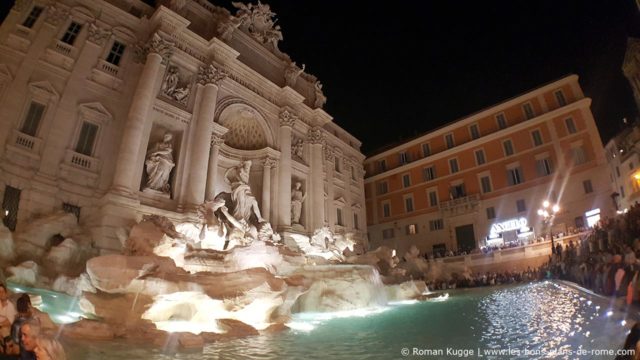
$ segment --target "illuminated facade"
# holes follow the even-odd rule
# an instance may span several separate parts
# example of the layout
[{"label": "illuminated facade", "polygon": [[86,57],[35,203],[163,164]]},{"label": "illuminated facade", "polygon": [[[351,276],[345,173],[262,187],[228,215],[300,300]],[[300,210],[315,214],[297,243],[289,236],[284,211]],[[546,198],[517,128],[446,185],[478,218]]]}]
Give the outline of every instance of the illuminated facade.
[{"label": "illuminated facade", "polygon": [[[396,248],[401,255],[413,245],[428,253],[446,250],[470,250],[485,245],[492,230],[499,229],[500,243],[522,239],[519,233],[527,233],[523,227],[532,227],[534,237],[547,233],[537,212],[545,199],[559,203],[561,208],[554,220],[553,232],[558,233],[585,226],[597,218],[597,213],[605,215],[613,211],[607,167],[601,140],[589,107],[592,100],[584,97],[576,75],[571,75],[447,125],[366,159],[365,166],[368,175],[365,180],[370,243],[372,247],[384,245]],[[524,238],[532,239],[532,234],[526,234]]]},{"label": "illuminated facade", "polygon": [[632,126],[624,130],[617,135],[606,144],[605,148],[607,159],[609,166],[609,174],[611,186],[611,198],[618,211],[623,212],[636,202],[640,201],[640,128],[637,123]]},{"label": "illuminated facade", "polygon": [[355,241],[366,241],[361,142],[335,124],[323,109],[326,99],[320,82],[277,48],[283,34],[268,5],[234,3],[236,14],[203,0],[158,1],[155,7],[138,0],[88,0],[34,1],[18,0],[0,27],[0,192],[6,223],[11,229],[23,227],[32,217],[63,209],[77,214],[80,223],[92,228],[96,246],[105,251],[120,251],[121,243],[114,234],[147,214],[163,215],[177,222],[197,220],[197,206],[221,191],[231,191],[226,172],[247,160],[253,162],[246,180],[263,215],[279,232],[310,235],[327,224],[333,233],[352,234]]}]

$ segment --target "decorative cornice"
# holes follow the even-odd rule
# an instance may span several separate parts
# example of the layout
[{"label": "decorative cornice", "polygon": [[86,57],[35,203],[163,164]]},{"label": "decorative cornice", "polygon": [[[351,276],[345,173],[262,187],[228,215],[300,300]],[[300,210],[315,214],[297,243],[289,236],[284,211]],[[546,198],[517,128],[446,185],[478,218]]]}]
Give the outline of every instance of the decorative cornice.
[{"label": "decorative cornice", "polygon": [[228,73],[221,69],[220,69],[212,64],[205,66],[200,66],[198,74],[198,83],[202,85],[212,84],[217,85],[227,77]]},{"label": "decorative cornice", "polygon": [[212,134],[211,137],[211,147],[215,146],[219,146],[218,147],[224,144],[224,139],[218,135]]},{"label": "decorative cornice", "polygon": [[276,159],[270,157],[266,157],[263,161],[263,167],[268,168],[272,168],[277,166],[278,162]]},{"label": "decorative cornice", "polygon": [[322,128],[318,127],[312,127],[308,129],[307,137],[307,141],[311,144],[324,144],[325,142],[324,134],[323,133]]},{"label": "decorative cornice", "polygon": [[298,116],[292,112],[291,113],[288,109],[284,109],[280,112],[279,116],[280,122],[280,126],[282,127],[286,126],[287,127],[293,127],[295,123],[298,119]]}]

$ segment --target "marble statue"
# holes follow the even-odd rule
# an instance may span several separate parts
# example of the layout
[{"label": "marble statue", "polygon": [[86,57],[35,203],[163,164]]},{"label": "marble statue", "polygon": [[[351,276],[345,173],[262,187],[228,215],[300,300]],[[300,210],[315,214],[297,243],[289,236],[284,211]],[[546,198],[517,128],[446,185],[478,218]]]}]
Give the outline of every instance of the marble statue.
[{"label": "marble statue", "polygon": [[162,141],[158,141],[147,153],[145,163],[147,178],[146,186],[144,190],[148,189],[162,192],[168,194],[170,193],[169,177],[171,172],[175,165],[173,158],[173,147],[172,149],[173,134],[169,132],[166,132],[163,137]]},{"label": "marble statue", "polygon": [[323,93],[322,86],[323,88],[323,86],[320,81],[316,81],[314,85],[315,89],[315,96],[314,107],[317,108],[322,108],[326,102],[327,100],[326,96]]},{"label": "marble statue", "polygon": [[301,215],[302,205],[306,198],[306,194],[301,189],[302,184],[298,180],[291,191],[291,224],[299,224]]},{"label": "marble statue", "polygon": [[190,90],[188,85],[181,87],[180,80],[177,66],[169,66],[168,70],[163,82],[161,90],[163,95],[179,102],[179,103],[186,104],[187,98],[189,94]]},{"label": "marble statue", "polygon": [[274,50],[278,50],[278,42],[283,39],[282,32],[280,26],[275,24],[277,20],[273,20],[276,14],[272,12],[269,5],[261,3],[259,0],[257,4],[245,4],[238,2],[232,2],[233,6],[238,9],[235,15],[236,21],[242,26],[257,40],[263,44],[270,46]]},{"label": "marble statue", "polygon": [[302,139],[297,139],[292,145],[292,154],[293,154],[299,158],[302,159],[303,157],[303,153],[304,143]]},{"label": "marble statue", "polygon": [[285,70],[284,74],[286,87],[287,86],[294,88],[293,87],[295,86],[297,79],[300,74],[304,72],[305,68],[305,64],[303,64],[301,68],[298,67],[295,62],[291,62]]},{"label": "marble statue", "polygon": [[249,176],[252,163],[249,159],[240,164],[227,170],[224,176],[225,181],[231,186],[231,200],[235,206],[233,213],[233,217],[239,220],[243,220],[248,224],[252,214],[255,214],[258,224],[265,221],[262,217],[255,197],[252,193],[249,184]]}]

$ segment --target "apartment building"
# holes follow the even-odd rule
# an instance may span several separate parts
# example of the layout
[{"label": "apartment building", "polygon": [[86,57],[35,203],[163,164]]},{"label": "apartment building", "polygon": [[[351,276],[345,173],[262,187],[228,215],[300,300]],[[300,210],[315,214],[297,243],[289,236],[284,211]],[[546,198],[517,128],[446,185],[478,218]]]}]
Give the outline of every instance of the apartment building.
[{"label": "apartment building", "polygon": [[[448,250],[472,250],[485,245],[496,245],[537,238],[550,232],[559,233],[593,224],[602,216],[613,212],[608,171],[601,140],[590,109],[591,99],[584,97],[576,75],[571,75],[451,123],[369,157],[365,161],[365,193],[370,246],[374,248],[383,245],[397,249],[400,256],[414,245],[427,254]],[[545,201],[560,208],[551,220],[537,214]]]}]

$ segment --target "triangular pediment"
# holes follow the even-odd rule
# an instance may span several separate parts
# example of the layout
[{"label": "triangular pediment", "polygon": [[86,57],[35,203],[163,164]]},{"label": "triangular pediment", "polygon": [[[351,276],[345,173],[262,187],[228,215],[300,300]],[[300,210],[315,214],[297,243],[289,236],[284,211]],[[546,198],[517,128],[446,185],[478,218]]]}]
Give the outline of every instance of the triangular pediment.
[{"label": "triangular pediment", "polygon": [[5,64],[0,64],[0,78],[11,80],[13,79],[13,77],[8,66]]},{"label": "triangular pediment", "polygon": [[34,82],[29,84],[30,90],[36,94],[52,98],[58,99],[59,95],[53,86],[47,81],[42,81],[38,82]]},{"label": "triangular pediment", "polygon": [[104,123],[112,119],[112,115],[101,103],[97,102],[93,102],[91,103],[87,103],[79,105],[79,109],[82,116],[90,119]]},{"label": "triangular pediment", "polygon": [[337,198],[334,201],[334,203],[338,204],[343,206],[347,204],[346,200],[341,196]]}]

